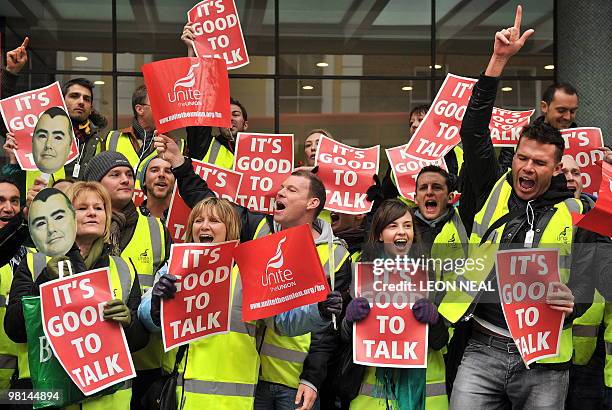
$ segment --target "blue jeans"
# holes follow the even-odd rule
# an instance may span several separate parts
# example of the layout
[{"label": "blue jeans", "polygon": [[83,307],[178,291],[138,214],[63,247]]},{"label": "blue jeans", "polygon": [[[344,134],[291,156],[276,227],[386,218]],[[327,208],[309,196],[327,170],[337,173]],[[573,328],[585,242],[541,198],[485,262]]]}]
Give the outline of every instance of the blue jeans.
[{"label": "blue jeans", "polygon": [[[257,385],[255,397],[254,410],[293,410],[300,406],[295,404],[295,398],[297,394],[297,389],[292,388],[279,384],[262,381],[259,381]],[[319,399],[318,396],[311,410],[319,410]]]},{"label": "blue jeans", "polygon": [[466,347],[453,387],[450,406],[451,410],[474,409],[549,409],[553,410],[563,409],[567,394],[569,381],[569,370],[556,370],[540,367],[526,368],[519,353],[515,351],[510,353],[497,347],[490,346],[477,340],[471,339]]}]

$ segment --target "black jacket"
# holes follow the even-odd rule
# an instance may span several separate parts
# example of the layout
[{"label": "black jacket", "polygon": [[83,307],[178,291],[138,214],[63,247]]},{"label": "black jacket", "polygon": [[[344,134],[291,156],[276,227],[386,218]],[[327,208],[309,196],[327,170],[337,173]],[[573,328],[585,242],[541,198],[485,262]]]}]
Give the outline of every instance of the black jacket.
[{"label": "black jacket", "polygon": [[[46,267],[35,282],[27,265],[27,258],[24,257],[14,274],[9,296],[9,302],[4,320],[4,329],[9,338],[16,343],[26,343],[27,339],[24,315],[21,300],[23,296],[39,296],[39,286],[53,279],[47,272]],[[149,333],[139,320],[137,313],[140,302],[141,294],[138,278],[136,274],[126,305],[130,308],[132,321],[130,326],[124,329],[130,351],[134,352],[145,347],[148,342]],[[78,248],[75,244],[67,254],[72,264],[75,274],[87,270]],[[109,267],[108,247],[91,269]]]},{"label": "black jacket", "polygon": [[21,212],[12,218],[0,231],[0,266],[3,266],[7,263],[17,254],[20,248],[29,236],[27,221],[23,217]]},{"label": "black jacket", "polygon": [[[490,136],[489,125],[499,79],[481,75],[473,90],[463,121],[460,133],[464,149],[464,186],[459,211],[467,230],[471,230],[475,214],[481,209],[495,183],[507,170],[502,168],[498,163]],[[592,302],[594,286],[593,272],[599,272],[595,265],[596,243],[606,240],[593,232],[577,229],[572,248],[571,276],[568,285],[575,298],[574,313],[566,318],[566,325],[584,313]],[[573,196],[566,187],[566,181],[563,175],[553,176],[549,190],[531,202],[535,210],[535,218],[534,227],[540,228],[539,235],[537,229],[534,244],[538,244],[541,233],[555,211],[553,205]],[[511,243],[522,244],[528,227],[525,209],[527,202],[520,200],[513,191],[508,203],[510,219],[506,224],[501,243]],[[509,183],[512,184],[511,173],[508,173]]]}]

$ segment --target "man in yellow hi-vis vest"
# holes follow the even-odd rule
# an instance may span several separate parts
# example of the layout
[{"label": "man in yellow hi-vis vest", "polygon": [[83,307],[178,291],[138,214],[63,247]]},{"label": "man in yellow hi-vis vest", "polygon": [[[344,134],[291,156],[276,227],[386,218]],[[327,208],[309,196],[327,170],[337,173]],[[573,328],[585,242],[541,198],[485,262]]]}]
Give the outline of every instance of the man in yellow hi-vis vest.
[{"label": "man in yellow hi-vis vest", "polygon": [[145,85],[141,85],[135,89],[132,95],[132,108],[134,116],[130,126],[122,129],[110,131],[101,144],[102,151],[114,151],[122,153],[129,161],[136,177],[136,188],[141,189],[141,182],[144,165],[157,155],[153,145],[153,136],[155,129],[155,122],[153,117],[147,90]]},{"label": "man in yellow hi-vis vest", "polygon": [[[571,212],[583,212],[583,207],[567,189],[565,177],[561,173],[561,161],[565,143],[558,130],[542,123],[523,127],[510,171],[501,169],[497,161],[488,126],[490,121],[500,75],[509,59],[520,50],[533,30],[521,34],[522,9],[518,5],[514,26],[496,33],[493,54],[485,72],[474,86],[471,98],[463,119],[460,133],[464,151],[464,179],[460,211],[463,222],[473,221],[468,258],[487,256],[483,266],[467,269],[461,280],[488,282],[494,289],[490,292],[447,292],[438,310],[449,322],[456,323],[463,318],[472,319],[472,333],[462,358],[453,387],[450,408],[458,409],[505,407],[528,408],[555,408],[564,402],[567,393],[572,349],[572,322],[587,310],[593,299],[594,284],[588,271],[594,260],[594,251],[578,245],[597,241],[597,235],[573,227]],[[497,248],[508,248],[511,244],[520,248],[551,248],[559,251],[561,281],[551,286],[545,301],[552,309],[564,312],[565,318],[558,355],[538,361],[527,369],[510,334],[501,308],[493,264]]]}]

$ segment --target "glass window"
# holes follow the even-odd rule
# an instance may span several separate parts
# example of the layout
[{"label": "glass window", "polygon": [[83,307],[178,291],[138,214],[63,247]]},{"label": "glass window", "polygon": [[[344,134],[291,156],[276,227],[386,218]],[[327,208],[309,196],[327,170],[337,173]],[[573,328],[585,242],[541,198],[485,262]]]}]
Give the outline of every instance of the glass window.
[{"label": "glass window", "polygon": [[[361,7],[355,8],[353,0],[337,0],[332,2],[324,0],[309,1],[293,0],[284,0],[279,2],[279,30],[280,70],[281,74],[300,75],[350,75],[355,76],[372,75],[416,76],[430,75],[422,70],[431,64],[430,49],[431,28],[430,23],[431,6],[429,0],[423,0],[408,2],[401,0],[361,3]],[[268,16],[263,21],[271,21]]]},{"label": "glass window", "polygon": [[[136,2],[125,0],[117,0],[117,29],[118,43],[117,70],[122,71],[140,71],[142,64],[159,60],[187,56],[187,47],[180,39],[184,26],[187,21],[187,13],[196,3],[192,0],[158,0],[154,2]],[[264,26],[263,17],[267,8],[274,14],[274,2],[253,3],[246,0],[236,0],[236,4],[251,63],[237,70],[233,70],[229,73],[256,74],[268,74],[274,72],[274,24]]]},{"label": "glass window", "polygon": [[[349,145],[363,147],[381,144],[383,149],[406,143],[408,130],[408,114],[412,107],[431,102],[430,82],[425,80],[402,81],[396,80],[320,80],[315,83],[305,80],[280,80],[280,132],[295,133],[296,143],[296,160],[302,160],[303,141],[310,129],[321,128],[329,130],[338,140]],[[380,153],[384,159],[384,151]]]},{"label": "glass window", "polygon": [[[483,7],[483,3],[475,0],[459,2],[452,0],[436,0],[436,47],[437,53],[435,67],[440,75],[450,72],[461,75],[474,76],[484,70],[491,54],[495,31],[514,25],[516,2],[494,2],[488,7]],[[504,72],[504,76],[519,76],[524,77],[553,75],[554,12],[554,0],[528,0],[521,3],[524,11],[521,30],[535,28],[535,33],[529,40],[519,54],[512,58],[509,65]]]},{"label": "glass window", "polygon": [[[79,70],[112,71],[112,3],[108,1],[98,2],[90,2],[85,6],[82,1],[72,0],[61,1],[27,2],[0,2],[0,16],[5,16],[5,47],[8,51],[20,45],[25,36],[30,36],[30,59],[29,68],[34,71]],[[18,10],[12,4],[19,4]]]},{"label": "glass window", "polygon": [[[248,121],[248,131],[253,132],[274,133],[274,80],[270,79],[254,79],[230,78],[230,92],[232,97],[240,101],[247,111]],[[280,132],[286,132],[281,128]]]},{"label": "glass window", "polygon": [[515,81],[501,80],[495,103],[497,107],[512,110],[523,110],[536,109],[532,121],[540,114],[540,104],[544,90],[554,81]]}]

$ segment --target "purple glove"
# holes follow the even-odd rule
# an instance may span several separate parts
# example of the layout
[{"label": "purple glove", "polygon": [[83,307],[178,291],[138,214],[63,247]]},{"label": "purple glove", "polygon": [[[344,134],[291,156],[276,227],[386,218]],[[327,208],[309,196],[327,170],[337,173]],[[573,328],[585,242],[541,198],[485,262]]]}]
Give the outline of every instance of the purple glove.
[{"label": "purple glove", "polygon": [[158,326],[160,325],[160,319],[161,299],[169,299],[173,298],[177,290],[175,283],[177,279],[173,274],[167,274],[160,277],[157,283],[153,287],[151,301],[151,316],[154,323]]},{"label": "purple glove", "polygon": [[416,320],[422,323],[433,325],[437,322],[439,318],[439,314],[436,306],[432,302],[425,298],[421,298],[415,302],[412,308],[412,311]]},{"label": "purple glove", "polygon": [[366,318],[370,311],[370,307],[369,303],[366,298],[359,297],[352,300],[349,304],[346,309],[346,313],[345,317],[347,321],[352,323],[360,321]]}]

